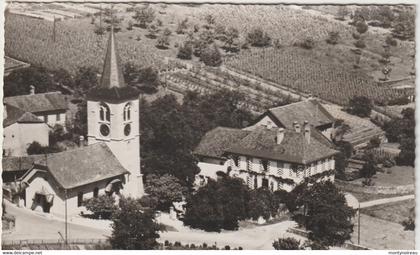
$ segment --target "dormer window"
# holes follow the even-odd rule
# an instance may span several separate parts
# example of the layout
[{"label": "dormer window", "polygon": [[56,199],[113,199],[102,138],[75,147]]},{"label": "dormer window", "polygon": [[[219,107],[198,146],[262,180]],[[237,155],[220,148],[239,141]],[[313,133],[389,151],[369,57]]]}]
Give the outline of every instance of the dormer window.
[{"label": "dormer window", "polygon": [[101,103],[100,105],[100,109],[99,113],[100,119],[101,121],[105,121],[109,122],[110,120],[110,111],[109,107],[105,103]]},{"label": "dormer window", "polygon": [[123,117],[124,121],[129,121],[131,118],[131,105],[132,104],[128,103],[124,106],[124,110]]}]

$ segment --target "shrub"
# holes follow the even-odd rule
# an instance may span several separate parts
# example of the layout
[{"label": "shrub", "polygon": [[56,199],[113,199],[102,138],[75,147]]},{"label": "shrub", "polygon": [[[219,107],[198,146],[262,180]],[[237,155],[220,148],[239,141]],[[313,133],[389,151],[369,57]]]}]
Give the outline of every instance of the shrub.
[{"label": "shrub", "polygon": [[57,148],[56,147],[42,146],[39,142],[35,141],[28,146],[27,151],[28,155],[45,154],[60,152],[61,151]]},{"label": "shrub", "polygon": [[260,28],[256,28],[247,34],[247,41],[251,46],[258,47],[266,47],[270,45],[271,43],[271,39],[266,32],[265,32]]},{"label": "shrub", "polygon": [[180,47],[179,48],[178,52],[177,57],[181,59],[189,60],[193,57],[192,56],[193,51],[191,43],[185,43]]},{"label": "shrub", "polygon": [[328,33],[329,35],[326,41],[327,41],[327,43],[335,45],[336,43],[337,45],[339,38],[340,40],[339,32],[337,31],[332,31]]},{"label": "shrub", "polygon": [[84,204],[87,210],[91,211],[93,214],[93,218],[97,219],[101,218],[102,219],[110,219],[112,215],[113,212],[118,208],[116,204],[115,205],[115,200],[113,196],[103,195],[101,195],[101,196],[88,199],[84,202]]},{"label": "shrub", "polygon": [[294,238],[287,237],[289,238],[280,238],[277,240],[273,242],[273,247],[277,250],[299,250],[303,249],[300,247],[300,241],[299,241]]},{"label": "shrub", "polygon": [[350,99],[349,104],[348,112],[352,114],[356,115],[360,117],[369,117],[373,106],[372,101],[368,98],[364,96],[354,96],[354,97]]},{"label": "shrub", "polygon": [[358,39],[354,44],[357,48],[362,49],[366,47],[366,45],[363,39]]},{"label": "shrub", "polygon": [[202,51],[200,55],[200,60],[204,62],[207,66],[211,66],[215,67],[216,66],[220,66],[222,63],[222,58],[220,52],[215,44],[214,46],[209,46]]}]

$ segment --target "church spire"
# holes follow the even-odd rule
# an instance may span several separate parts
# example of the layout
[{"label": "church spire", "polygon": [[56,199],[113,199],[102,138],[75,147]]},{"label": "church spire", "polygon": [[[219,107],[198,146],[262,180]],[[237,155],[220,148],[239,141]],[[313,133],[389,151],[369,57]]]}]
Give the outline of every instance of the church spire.
[{"label": "church spire", "polygon": [[121,88],[126,86],[125,83],[122,71],[120,64],[118,52],[116,45],[113,25],[112,25],[107,45],[107,49],[102,73],[100,86],[103,88]]}]

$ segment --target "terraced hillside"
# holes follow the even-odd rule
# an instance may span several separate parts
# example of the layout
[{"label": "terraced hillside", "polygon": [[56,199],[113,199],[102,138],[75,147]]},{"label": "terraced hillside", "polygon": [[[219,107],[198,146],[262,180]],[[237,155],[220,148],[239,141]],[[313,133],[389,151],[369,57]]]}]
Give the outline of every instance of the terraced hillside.
[{"label": "terraced hillside", "polygon": [[306,56],[300,53],[293,47],[278,49],[268,48],[251,51],[242,52],[238,55],[227,60],[227,65],[266,79],[287,87],[292,88],[305,93],[311,93],[325,100],[341,105],[345,105],[352,96],[367,96],[374,100],[388,100],[405,96],[406,92],[379,85],[371,78],[363,72],[350,70],[344,67],[315,61],[310,55]]}]

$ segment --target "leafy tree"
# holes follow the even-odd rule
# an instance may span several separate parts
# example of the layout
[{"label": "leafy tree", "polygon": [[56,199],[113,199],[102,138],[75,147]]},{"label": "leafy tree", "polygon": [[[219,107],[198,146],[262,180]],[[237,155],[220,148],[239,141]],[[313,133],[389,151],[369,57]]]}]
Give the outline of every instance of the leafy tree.
[{"label": "leafy tree", "polygon": [[309,239],[326,247],[336,245],[340,245],[351,238],[351,234],[353,230],[352,218],[356,212],[346,204],[346,200],[343,193],[332,183],[328,181],[326,182],[316,182],[311,185],[305,183],[299,187],[302,190],[296,193],[298,194],[296,202],[297,205],[304,208],[302,212],[293,217],[299,216],[302,218],[301,222],[308,231],[309,233]]},{"label": "leafy tree", "polygon": [[65,69],[61,68],[60,69],[51,71],[51,75],[52,73],[54,83],[58,86],[63,86],[67,88],[74,88],[75,83],[73,78]]},{"label": "leafy tree", "polygon": [[85,66],[79,68],[77,73],[75,77],[75,87],[76,93],[82,96],[86,95],[86,94],[91,88],[95,87],[99,84],[98,77],[98,71],[95,67],[89,66]]},{"label": "leafy tree", "polygon": [[415,10],[410,8],[408,8],[398,15],[398,19],[395,21],[395,25],[393,25],[393,28],[392,33],[393,37],[403,40],[414,40],[415,36]]},{"label": "leafy tree", "polygon": [[236,178],[232,178],[227,176],[217,181],[210,180],[207,184],[199,189],[198,191],[187,199],[186,213],[184,219],[184,224],[196,228],[202,229],[208,231],[215,231],[220,232],[221,229],[234,230],[238,229],[238,221],[247,218],[247,203],[249,195],[248,188],[244,183],[242,179]]},{"label": "leafy tree", "polygon": [[19,95],[24,95],[29,94],[31,85],[35,87],[37,93],[42,93],[54,90],[56,86],[54,81],[50,74],[46,69],[38,67],[34,67],[30,67],[16,70],[11,72],[8,76],[4,77],[4,96],[7,97]]},{"label": "leafy tree", "polygon": [[157,209],[165,211],[169,211],[169,207],[171,206],[172,202],[178,202],[182,201],[183,195],[186,191],[185,187],[182,186],[177,178],[166,174],[162,176],[158,176],[154,174],[149,174],[146,178],[145,192],[153,199],[157,201],[158,205],[157,204]]},{"label": "leafy tree", "polygon": [[258,47],[266,47],[270,45],[271,43],[271,39],[266,32],[265,32],[260,28],[256,28],[247,34],[247,41],[251,46]]},{"label": "leafy tree", "polygon": [[162,225],[155,222],[155,212],[149,209],[142,207],[140,201],[129,198],[121,198],[119,204],[119,208],[112,214],[112,234],[110,238],[110,242],[113,249],[136,250],[148,250],[156,248],[158,245],[157,239],[159,238],[159,231],[164,229]]},{"label": "leafy tree", "polygon": [[150,39],[155,39],[157,36],[157,34],[159,31],[158,27],[154,24],[151,24],[148,29],[148,33],[147,37],[152,38]]},{"label": "leafy tree", "polygon": [[87,102],[85,101],[83,101],[77,105],[77,112],[76,112],[74,120],[72,133],[84,136],[85,138],[87,135]]},{"label": "leafy tree", "polygon": [[328,33],[327,43],[335,45],[336,44],[337,44],[340,38],[340,35],[338,31],[332,31]]},{"label": "leafy tree", "polygon": [[224,37],[220,39],[225,43],[224,47],[227,51],[234,52],[240,51],[239,50],[239,41],[238,43],[239,36],[239,32],[236,28],[230,27],[225,31],[224,36]]},{"label": "leafy tree", "polygon": [[134,14],[133,19],[137,21],[138,25],[142,28],[147,28],[148,24],[152,23],[154,21],[155,17],[155,12],[153,8],[149,6],[145,6],[145,7],[140,8],[135,11],[135,16]]},{"label": "leafy tree", "polygon": [[222,58],[220,52],[215,44],[211,46],[209,46],[201,52],[200,56],[200,60],[204,62],[207,66],[220,66],[222,63]]},{"label": "leafy tree", "polygon": [[147,93],[155,93],[160,85],[159,75],[158,71],[154,66],[142,67],[138,65],[131,62],[127,62],[124,67],[124,78],[127,84],[131,86],[135,86]]},{"label": "leafy tree", "polygon": [[371,179],[376,173],[377,169],[373,159],[369,158],[368,158],[366,162],[360,170],[360,176],[364,178],[365,178],[364,184],[369,185],[371,185],[372,184]]},{"label": "leafy tree", "polygon": [[168,47],[170,44],[169,40],[169,36],[162,34],[164,35],[159,36],[158,40],[157,41],[156,47],[160,49],[168,49]]},{"label": "leafy tree", "polygon": [[114,211],[118,209],[118,207],[115,200],[113,196],[103,195],[100,196],[91,198],[90,198],[83,202],[87,210],[91,211],[93,214],[93,218],[98,219],[110,219]]},{"label": "leafy tree", "polygon": [[186,42],[180,47],[179,48],[178,52],[177,57],[181,59],[190,60],[192,57],[192,51],[193,53],[192,44],[190,43]]},{"label": "leafy tree", "polygon": [[215,32],[214,34],[213,30],[203,30],[199,35],[199,40],[203,42],[207,45],[209,45],[213,43],[215,39]]},{"label": "leafy tree", "polygon": [[349,100],[348,111],[350,113],[356,115],[360,117],[369,117],[373,106],[372,101],[368,98],[364,96],[355,96]]},{"label": "leafy tree", "polygon": [[288,238],[280,238],[277,240],[273,242],[273,247],[277,250],[302,250],[302,248],[300,246],[300,241],[296,240],[297,239],[290,237],[286,237]]},{"label": "leafy tree", "polygon": [[46,146],[42,146],[39,142],[35,141],[28,146],[27,151],[28,155],[46,154],[59,152],[60,151],[58,148]]},{"label": "leafy tree", "polygon": [[188,28],[188,18],[185,18],[185,19],[179,22],[178,21],[178,25],[176,31],[177,34],[184,34],[185,32]]},{"label": "leafy tree", "polygon": [[249,216],[254,220],[258,220],[259,217],[262,217],[267,220],[272,216],[275,216],[278,211],[279,207],[279,202],[271,191],[266,188],[261,188],[250,191],[250,197],[248,206],[249,210]]}]

